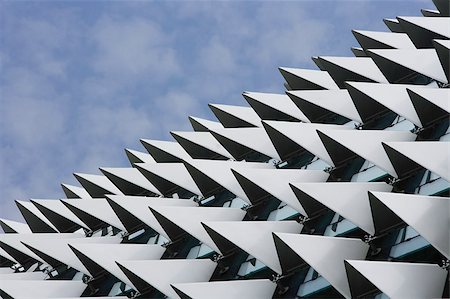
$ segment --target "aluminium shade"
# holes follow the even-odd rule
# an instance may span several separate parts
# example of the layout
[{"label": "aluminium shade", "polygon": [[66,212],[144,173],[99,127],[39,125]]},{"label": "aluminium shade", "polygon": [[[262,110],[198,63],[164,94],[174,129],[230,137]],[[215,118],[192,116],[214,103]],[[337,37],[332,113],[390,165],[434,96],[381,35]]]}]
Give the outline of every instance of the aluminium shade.
[{"label": "aluminium shade", "polygon": [[412,141],[417,137],[413,133],[401,131],[363,130],[327,130],[321,129],[317,131],[324,145],[336,166],[344,162],[353,156],[348,151],[352,152],[376,165],[394,177],[398,176],[388,157],[383,148],[382,142],[395,141]]},{"label": "aluminium shade", "polygon": [[440,63],[438,55],[434,49],[418,49],[414,50],[408,49],[395,49],[391,50],[381,49],[376,50],[368,50],[369,55],[388,79],[390,83],[396,83],[412,73],[417,73],[443,83],[449,83]]},{"label": "aluminium shade", "polygon": [[348,182],[328,182],[326,183],[291,183],[291,186],[301,204],[309,215],[313,215],[322,209],[322,205],[327,207],[349,220],[362,229],[371,235],[375,235],[375,229],[372,218],[372,214],[368,195],[368,191],[382,191],[389,192],[393,187],[383,182]]},{"label": "aluminium shade", "polygon": [[282,267],[283,267],[283,260],[288,260],[293,255],[299,257],[317,271],[321,275],[340,293],[346,298],[351,298],[350,290],[346,275],[346,271],[344,261],[349,259],[362,260],[365,258],[370,246],[359,239],[335,237],[331,237],[311,235],[304,235],[280,233],[275,233],[274,238],[277,249],[282,247],[279,246],[280,242],[288,246],[291,249],[291,253],[280,251],[278,253]]},{"label": "aluminium shade", "polygon": [[153,213],[171,240],[174,241],[181,237],[185,232],[194,237],[198,240],[204,243],[216,252],[220,252],[216,245],[212,240],[203,227],[201,223],[207,221],[240,221],[245,217],[246,212],[238,208],[208,207],[187,207],[165,206],[156,206],[150,208]]},{"label": "aluminium shade", "polygon": [[[232,243],[257,259],[276,272],[280,274],[282,273],[281,265],[278,259],[277,253],[272,235],[273,232],[294,233],[300,233],[303,227],[295,221],[229,221],[225,222],[221,221],[211,221],[207,222],[203,222],[203,224],[220,251],[223,255],[227,255],[228,244],[222,242],[222,237]],[[220,239],[217,234],[221,236]]]},{"label": "aluminium shade", "polygon": [[403,33],[383,32],[376,31],[356,30],[352,30],[353,35],[354,35],[358,42],[364,50],[369,49],[391,49],[389,48],[400,49],[407,48],[411,49],[415,49],[414,45],[409,38],[407,34]]},{"label": "aluminium shade", "polygon": [[183,163],[139,163],[135,165],[152,184],[165,196],[171,196],[180,189],[188,191],[195,195],[201,196],[202,194],[193,180]]},{"label": "aluminium shade", "polygon": [[294,103],[298,106],[311,122],[317,122],[321,123],[325,115],[331,112],[345,117],[350,120],[354,120],[361,123],[363,122],[350,96],[346,90],[325,90],[323,91],[288,91],[287,93]]},{"label": "aluminium shade", "polygon": [[251,202],[255,204],[262,199],[266,198],[267,194],[271,195],[288,205],[302,214],[306,215],[305,211],[297,199],[295,195],[289,186],[289,183],[298,182],[322,182],[327,180],[329,174],[319,170],[278,169],[234,169],[233,173],[251,201]]},{"label": "aluminium shade", "polygon": [[450,182],[450,160],[449,156],[450,150],[450,142],[429,141],[411,142],[394,142],[384,142],[383,145],[389,158],[397,173],[401,174],[410,172],[418,164],[424,168],[429,170],[437,174],[446,180]]},{"label": "aluminium shade", "polygon": [[373,285],[384,294],[390,298],[441,298],[444,288],[447,272],[435,264],[410,263],[402,262],[366,261],[358,260],[346,260],[346,269],[352,295],[354,298],[373,288]]},{"label": "aluminium shade", "polygon": [[229,105],[215,104],[209,104],[208,106],[217,118],[222,124],[226,128],[252,127],[257,127],[261,126],[261,120],[257,113],[250,107]]},{"label": "aluminium shade", "polygon": [[192,158],[197,159],[227,160],[233,157],[231,155],[209,132],[172,131],[171,134],[177,141],[189,154]]},{"label": "aluminium shade", "polygon": [[90,194],[82,187],[66,184],[62,183],[61,186],[66,196],[66,198],[84,198],[88,199],[92,198]]},{"label": "aluminium shade", "polygon": [[186,159],[193,159],[178,142],[170,141],[165,141],[145,139],[140,139],[142,144],[151,155],[155,161],[159,163],[176,162],[181,162]]},{"label": "aluminium shade", "polygon": [[86,274],[90,274],[85,267],[70,248],[68,245],[93,243],[97,245],[118,244],[122,241],[119,237],[96,237],[88,238],[78,237],[71,235],[67,235],[63,238],[59,238],[47,239],[43,242],[40,238],[21,241],[28,249],[41,258],[41,259],[55,268],[60,264],[64,264]]},{"label": "aluminium shade", "polygon": [[309,122],[309,120],[303,113],[291,100],[287,95],[283,94],[264,93],[254,92],[246,92],[242,94],[246,100],[252,107],[255,111],[263,120],[296,121],[300,121]]},{"label": "aluminium shade", "polygon": [[70,247],[75,254],[88,270],[92,277],[100,276],[104,270],[110,273],[117,278],[128,285],[133,287],[132,283],[124,273],[120,269],[116,262],[118,260],[124,261],[129,260],[156,260],[160,259],[166,249],[158,245],[136,244],[90,244],[76,243],[74,244],[70,244]]},{"label": "aluminium shade", "polygon": [[[353,128],[329,124],[301,123],[274,121],[264,121],[265,126],[264,126],[272,142],[282,158],[288,156],[293,152],[304,149],[316,156],[330,165],[334,165],[332,160],[317,133],[317,130],[324,129],[330,130],[334,129],[341,130],[349,130]],[[287,143],[285,137],[292,141],[292,143]]]},{"label": "aluminium shade", "polygon": [[24,201],[16,200],[15,202],[18,208],[29,227],[33,233],[57,233],[58,231],[57,229],[44,215],[32,202],[28,201]]},{"label": "aluminium shade", "polygon": [[150,182],[135,168],[111,168],[101,167],[100,169],[105,176],[112,182],[126,195],[144,194],[149,193],[158,195],[162,195],[156,187]]},{"label": "aluminium shade", "polygon": [[89,174],[79,173],[73,173],[75,177],[79,182],[93,198],[102,198],[106,194],[122,194],[122,192],[106,177],[102,175]]},{"label": "aluminium shade", "polygon": [[0,290],[4,292],[13,298],[27,299],[42,298],[58,298],[79,297],[87,287],[82,281],[49,280],[0,280]]},{"label": "aluminium shade", "polygon": [[329,73],[325,71],[317,70],[304,69],[294,68],[280,67],[279,70],[282,75],[287,82],[291,90],[310,90],[333,89],[340,89],[333,80]]},{"label": "aluminium shade", "polygon": [[263,128],[227,128],[225,129],[215,129],[211,131],[213,135],[233,156],[237,160],[243,160],[249,153],[255,152],[263,155],[267,158],[281,159],[280,158],[270,139]]},{"label": "aluminium shade", "polygon": [[385,208],[376,203],[377,200],[393,212],[400,218],[413,228],[425,239],[448,259],[450,258],[450,239],[448,229],[450,226],[450,201],[448,197],[441,197],[379,192],[371,192],[371,197],[372,213],[377,215],[375,223],[375,227],[384,225],[382,219],[389,220],[389,214],[385,213]]},{"label": "aluminium shade", "polygon": [[0,218],[0,225],[4,232],[7,233],[31,233],[31,231],[28,225],[24,223],[11,220],[4,219]]},{"label": "aluminium shade", "polygon": [[417,48],[432,48],[432,39],[446,39],[450,38],[450,29],[448,23],[449,18],[443,17],[426,17],[428,18],[420,17],[397,17],[399,23],[408,35],[411,40]]},{"label": "aluminium shade", "polygon": [[90,229],[94,231],[100,228],[108,227],[109,225],[123,231],[127,231],[120,220],[114,212],[108,203],[105,198],[97,198],[89,200],[73,199],[69,199],[61,200],[62,203],[87,225],[88,225]]},{"label": "aluminium shade", "polygon": [[153,157],[147,153],[145,153],[138,151],[126,148],[125,147],[125,152],[129,161],[131,164],[136,163],[154,163],[155,161]]},{"label": "aluminium shade", "polygon": [[152,197],[124,196],[108,195],[107,200],[110,205],[125,227],[126,227],[128,232],[134,232],[145,226],[147,226],[168,239],[169,237],[149,209],[149,207],[162,206],[198,206],[195,202],[185,199],[160,198]]},{"label": "aluminium shade", "polygon": [[136,286],[141,293],[146,290],[151,286],[170,298],[179,298],[175,291],[171,288],[171,284],[201,282],[208,282],[217,264],[210,260],[204,259],[178,260],[152,260],[130,261],[118,261],[117,263],[122,270]]},{"label": "aluminium shade", "polygon": [[194,130],[194,131],[203,132],[208,132],[210,127],[211,128],[223,128],[223,125],[219,122],[209,120],[197,117],[191,116],[188,117],[188,118]]},{"label": "aluminium shade", "polygon": [[186,299],[190,298],[194,299],[234,299],[238,298],[253,299],[271,299],[276,289],[276,284],[268,279],[251,279],[249,280],[219,281],[190,283],[182,283],[172,284],[172,286],[181,298]]},{"label": "aluminium shade", "polygon": [[450,40],[433,40],[433,45],[437,53],[440,62],[448,81],[450,81],[450,58],[449,60],[450,52]]}]

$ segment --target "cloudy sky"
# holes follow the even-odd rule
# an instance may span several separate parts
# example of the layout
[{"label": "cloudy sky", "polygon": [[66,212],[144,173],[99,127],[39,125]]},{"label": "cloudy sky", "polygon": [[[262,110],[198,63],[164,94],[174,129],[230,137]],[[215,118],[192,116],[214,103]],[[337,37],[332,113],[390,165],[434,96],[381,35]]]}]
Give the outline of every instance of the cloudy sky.
[{"label": "cloudy sky", "polygon": [[276,67],[281,66],[315,68],[310,58],[314,55],[351,55],[350,46],[357,46],[350,29],[380,30],[387,31],[381,19],[404,15],[420,15],[420,8],[433,8],[431,1],[254,1],[218,2],[196,1],[129,1],[125,2],[51,1],[0,1],[0,218],[20,219],[14,204],[15,199],[64,197],[59,183],[76,184],[72,172],[98,173],[99,166],[119,167],[128,165],[123,148],[143,150],[138,138],[170,140],[169,130],[189,130],[188,115],[214,119],[207,107],[207,102],[246,105],[241,95],[243,91],[283,92],[283,81]]}]

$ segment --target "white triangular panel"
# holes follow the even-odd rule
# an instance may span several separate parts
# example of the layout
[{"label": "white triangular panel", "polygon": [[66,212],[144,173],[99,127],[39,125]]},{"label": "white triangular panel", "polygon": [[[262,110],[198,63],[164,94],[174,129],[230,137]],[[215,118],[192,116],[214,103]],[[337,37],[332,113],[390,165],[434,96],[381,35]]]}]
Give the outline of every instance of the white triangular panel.
[{"label": "white triangular panel", "polygon": [[236,143],[247,147],[263,154],[271,158],[280,159],[279,155],[271,142],[267,134],[263,128],[227,128],[223,129],[216,129],[211,131],[226,138],[231,140]]},{"label": "white triangular panel", "polygon": [[302,79],[310,82],[323,88],[328,89],[339,89],[336,84],[328,73],[328,72],[317,70],[304,69],[294,68],[281,67],[280,70],[284,71]]},{"label": "white triangular panel", "polygon": [[450,142],[428,141],[422,141],[420,142],[386,142],[386,145],[394,149],[415,162],[437,174],[448,181],[450,181],[450,159],[449,155],[450,151]]},{"label": "white triangular panel", "polygon": [[448,227],[450,227],[450,199],[446,197],[425,196],[395,193],[375,192],[371,192],[374,196],[390,209],[404,221],[413,228],[432,245],[446,257],[450,259],[450,240]]},{"label": "white triangular panel", "polygon": [[88,228],[86,224],[81,220],[71,211],[59,200],[49,199],[31,199],[31,202],[39,204],[57,214],[75,223],[84,228]]},{"label": "white triangular panel", "polygon": [[239,298],[246,299],[271,299],[276,289],[276,284],[267,279],[252,279],[248,280],[220,281],[191,283],[180,283],[174,284],[172,286],[191,298],[200,299],[235,299]]},{"label": "white triangular panel", "polygon": [[[292,185],[296,188],[307,194],[322,204],[351,221],[356,225],[370,234],[374,235],[375,231],[368,195],[368,191],[390,191],[393,187],[383,182],[358,183],[354,182],[349,183],[345,182],[329,182],[325,183],[293,183]],[[339,193],[339,197],[335,195]]]},{"label": "white triangular panel", "polygon": [[74,173],[74,176],[78,179],[80,178],[85,180],[91,183],[92,184],[97,186],[103,189],[112,194],[114,194],[118,195],[123,194],[108,178],[102,175],[89,174],[79,173]]},{"label": "white triangular panel", "polygon": [[[261,127],[261,120],[257,113],[250,107],[240,106],[229,105],[217,104],[209,104],[215,114],[218,113],[227,114],[242,121],[257,127]],[[218,118],[220,121],[221,119],[219,116]]]},{"label": "white triangular panel", "polygon": [[409,38],[407,34],[403,33],[384,32],[374,31],[357,30],[353,30],[354,33],[361,35],[368,38],[376,41],[382,44],[398,49],[415,49],[414,45]]},{"label": "white triangular panel", "polygon": [[304,215],[306,215],[306,213],[289,186],[289,183],[300,182],[323,182],[328,178],[329,174],[322,171],[316,170],[281,169],[235,169],[235,172],[251,181],[252,182],[281,201],[287,204]]},{"label": "white triangular panel", "polygon": [[278,233],[274,233],[279,238],[287,245],[299,256],[319,273],[338,291],[346,298],[351,298],[350,291],[346,275],[344,260],[353,259],[357,260],[364,259],[370,246],[359,239],[307,235],[290,234]]},{"label": "white triangular panel", "polygon": [[[382,57],[385,59],[431,78],[440,82],[448,83],[447,79],[443,70],[436,52],[434,49],[417,49],[413,50],[407,49],[379,49],[375,50],[376,49],[368,51]],[[390,70],[386,68],[385,72],[389,72]]]},{"label": "white triangular panel", "polygon": [[156,187],[143,176],[141,172],[140,172],[135,168],[109,168],[103,167],[99,169],[103,172],[106,172],[126,181],[132,184],[136,185],[153,193],[160,195],[162,195]]},{"label": "white triangular panel", "polygon": [[91,196],[83,187],[75,186],[67,184],[61,184],[62,187],[67,189],[68,190],[79,198],[84,198],[88,199],[92,198]]},{"label": "white triangular panel", "polygon": [[441,298],[447,274],[447,271],[442,269],[437,265],[431,264],[395,262],[373,261],[348,260],[349,265],[355,269],[373,284],[389,298]]},{"label": "white triangular panel", "polygon": [[322,130],[318,130],[334,140],[358,155],[373,163],[393,176],[397,177],[397,174],[382,146],[382,142],[397,141],[412,141],[417,137],[409,132],[398,131],[358,130]]},{"label": "white triangular panel", "polygon": [[81,281],[50,280],[49,280],[0,280],[0,289],[9,295],[14,298],[23,299],[48,298],[55,298],[79,297],[87,286]]},{"label": "white triangular panel", "polygon": [[378,68],[371,58],[365,57],[346,57],[324,56],[320,56],[320,58],[333,64],[369,79],[370,79],[376,82],[383,83],[389,83],[383,74]]},{"label": "white triangular panel", "polygon": [[198,195],[202,195],[200,191],[185,167],[182,163],[139,163],[135,165],[160,177],[193,193]]},{"label": "white triangular panel", "polygon": [[[201,132],[179,131],[172,131],[171,133],[176,139],[176,136],[180,137],[189,141],[199,146],[207,149],[227,158],[232,158],[231,154],[227,150],[208,132]],[[185,148],[186,151],[188,151],[184,144],[179,142],[181,146]]]},{"label": "white triangular panel", "polygon": [[121,222],[108,203],[105,198],[98,198],[89,200],[73,199],[68,199],[60,200],[64,203],[82,211],[102,221],[123,231],[126,231],[126,229]]},{"label": "white triangular panel", "polygon": [[229,222],[212,221],[208,222],[204,222],[205,225],[257,259],[276,272],[281,275],[282,271],[273,239],[272,233],[276,232],[291,233],[300,233],[303,227],[295,221],[239,221]]},{"label": "white triangular panel", "polygon": [[308,118],[304,115],[300,109],[295,105],[287,95],[283,94],[264,93],[254,92],[245,92],[243,95],[273,109],[277,110],[294,118],[305,122],[309,122]]},{"label": "white triangular panel", "polygon": [[308,102],[345,117],[362,123],[363,122],[350,96],[346,90],[309,90],[305,91],[292,91],[286,92],[293,96],[301,99]]},{"label": "white triangular panel", "polygon": [[170,298],[179,298],[175,291],[171,288],[171,284],[201,282],[208,282],[217,264],[207,259],[192,260],[153,260],[131,261],[118,261],[118,264],[122,266]]},{"label": "white triangular panel", "polygon": [[[158,260],[163,254],[166,249],[158,245],[136,244],[70,244],[74,249],[80,252],[89,259],[94,262],[125,283],[130,286],[134,286],[128,278],[121,270],[116,263],[116,261],[141,260]],[[96,273],[89,273],[93,276]]]},{"label": "white triangular panel", "polygon": [[[394,112],[404,117],[420,127],[422,127],[422,124],[412,103],[406,90],[414,85],[390,84],[383,84],[359,82],[348,82],[348,84]],[[422,87],[421,90],[428,89]]]},{"label": "white triangular panel", "polygon": [[[245,217],[246,212],[240,209],[236,208],[208,207],[177,207],[173,206],[169,207],[165,206],[159,206],[157,207],[153,207],[152,209],[174,224],[211,248],[217,252],[219,252],[219,250],[203,227],[201,222],[212,221],[240,221]],[[162,225],[164,229],[166,229],[163,224]]]},{"label": "white triangular panel", "polygon": [[29,227],[26,223],[19,222],[11,220],[0,218],[0,224],[3,228],[4,225],[10,229],[14,231],[14,233],[31,233],[31,231]]}]

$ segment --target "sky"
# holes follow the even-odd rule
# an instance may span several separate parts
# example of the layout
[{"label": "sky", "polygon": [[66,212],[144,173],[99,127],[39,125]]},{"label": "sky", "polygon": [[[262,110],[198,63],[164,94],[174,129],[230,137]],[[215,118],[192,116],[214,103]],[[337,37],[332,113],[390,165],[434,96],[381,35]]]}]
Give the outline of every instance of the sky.
[{"label": "sky", "polygon": [[207,106],[208,103],[246,105],[241,92],[248,91],[283,93],[283,80],[277,68],[281,66],[316,69],[310,57],[320,55],[351,56],[350,46],[358,46],[351,33],[352,29],[388,31],[381,19],[420,15],[420,8],[433,8],[432,1],[227,1],[96,1],[0,1],[0,218],[21,220],[13,200],[65,198],[59,183],[78,184],[72,176],[73,172],[100,173],[97,167],[129,167],[123,148],[146,151],[139,143],[140,138],[166,140],[172,140],[168,131],[191,130],[187,115],[215,120]]}]

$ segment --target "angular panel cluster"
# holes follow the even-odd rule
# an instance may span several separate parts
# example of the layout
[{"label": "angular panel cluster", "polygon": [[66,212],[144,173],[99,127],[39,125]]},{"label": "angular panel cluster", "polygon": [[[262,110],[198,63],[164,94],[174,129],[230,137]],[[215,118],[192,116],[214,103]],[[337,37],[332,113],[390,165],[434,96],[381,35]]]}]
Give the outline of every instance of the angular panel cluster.
[{"label": "angular panel cluster", "polygon": [[384,20],[391,32],[352,31],[361,47],[352,49],[355,57],[312,57],[320,70],[279,68],[286,81],[286,94],[243,92],[248,107],[213,104],[209,106],[219,122],[189,117],[194,130],[189,132],[171,132],[176,141],[140,140],[148,153],[125,149],[132,168],[100,168],[103,175],[74,173],[81,186],[61,185],[67,198],[59,200],[37,199],[16,202],[27,224],[2,219],[0,223],[5,233],[0,236],[0,297],[5,298],[131,297],[136,298],[278,298],[321,297],[430,298],[447,297],[449,292],[450,226],[450,135],[449,124],[450,102],[449,76],[450,22],[448,0],[434,0],[438,10],[423,10],[424,17],[401,17]]}]

